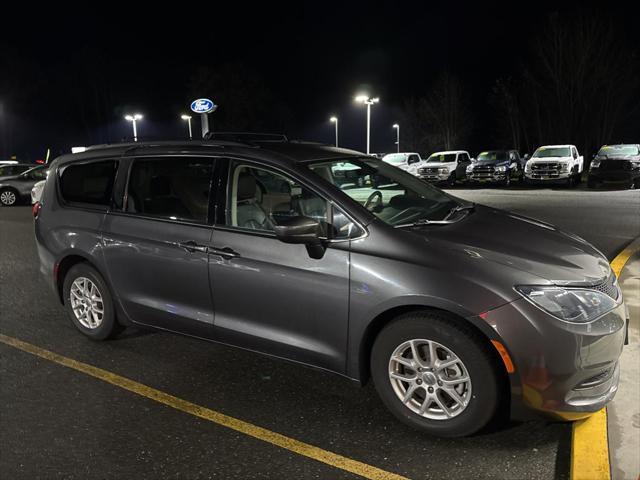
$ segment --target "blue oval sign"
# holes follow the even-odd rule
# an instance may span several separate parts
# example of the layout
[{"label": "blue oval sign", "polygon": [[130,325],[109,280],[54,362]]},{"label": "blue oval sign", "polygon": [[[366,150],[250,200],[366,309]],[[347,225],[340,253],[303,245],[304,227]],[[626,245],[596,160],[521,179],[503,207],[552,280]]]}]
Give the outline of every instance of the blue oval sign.
[{"label": "blue oval sign", "polygon": [[216,109],[217,107],[212,100],[204,98],[199,99],[195,100],[191,103],[191,109],[193,112],[202,114],[204,113],[208,113]]}]

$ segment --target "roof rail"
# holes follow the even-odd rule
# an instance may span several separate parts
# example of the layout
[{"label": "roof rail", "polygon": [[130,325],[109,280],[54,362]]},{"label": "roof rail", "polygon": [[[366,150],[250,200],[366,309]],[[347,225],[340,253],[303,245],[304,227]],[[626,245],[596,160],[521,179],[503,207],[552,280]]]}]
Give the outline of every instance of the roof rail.
[{"label": "roof rail", "polygon": [[268,142],[285,143],[289,141],[285,134],[260,133],[246,132],[208,132],[204,137],[205,140],[223,140],[243,143]]}]

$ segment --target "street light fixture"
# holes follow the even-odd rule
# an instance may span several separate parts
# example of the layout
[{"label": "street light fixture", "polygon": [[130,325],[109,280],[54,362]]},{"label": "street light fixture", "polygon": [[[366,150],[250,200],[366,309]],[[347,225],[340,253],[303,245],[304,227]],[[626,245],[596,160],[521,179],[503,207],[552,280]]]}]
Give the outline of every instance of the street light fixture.
[{"label": "street light fixture", "polygon": [[127,115],[123,118],[128,121],[132,122],[134,143],[135,142],[137,142],[137,126],[136,122],[142,119],[143,119],[143,115],[137,113],[132,115]]},{"label": "street light fixture", "polygon": [[192,138],[191,116],[185,114],[181,114],[181,119],[187,121],[188,125],[188,127],[189,139],[192,140],[193,136]]},{"label": "street light fixture", "polygon": [[330,119],[331,122],[335,124],[335,147],[338,147],[338,124],[339,122],[337,117],[336,116],[332,116]]},{"label": "street light fixture", "polygon": [[400,127],[397,123],[393,125],[393,128],[396,129],[397,135],[397,139],[395,143],[396,143],[397,147],[397,153],[401,152],[400,151]]},{"label": "street light fixture", "polygon": [[380,102],[378,97],[371,98],[367,95],[359,95],[355,97],[355,101],[367,105],[367,150],[366,152],[368,156],[370,153],[370,128],[371,106],[374,104]]}]

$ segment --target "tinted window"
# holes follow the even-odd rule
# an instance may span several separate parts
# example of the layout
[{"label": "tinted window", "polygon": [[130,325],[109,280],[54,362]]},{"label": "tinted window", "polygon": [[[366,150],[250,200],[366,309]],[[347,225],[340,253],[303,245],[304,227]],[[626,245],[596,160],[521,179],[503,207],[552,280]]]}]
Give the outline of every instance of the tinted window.
[{"label": "tinted window", "polygon": [[[117,164],[115,160],[106,161],[69,165],[62,170],[60,181],[61,193],[64,200],[68,202],[109,206],[110,202]],[[42,174],[42,178],[46,178],[46,169],[39,169],[37,172]]]},{"label": "tinted window", "polygon": [[46,179],[47,173],[47,168],[43,166],[41,167],[36,167],[31,169],[24,172],[24,176],[28,179],[33,180],[42,180]]},{"label": "tinted window", "polygon": [[[331,203],[303,186],[293,179],[271,170],[235,163],[231,167],[228,205],[226,224],[229,226],[262,231],[273,231],[275,225],[288,218],[299,216],[310,217],[326,225],[329,236],[334,239],[349,238],[357,228],[342,212],[332,207]],[[341,168],[338,164],[337,169]]]},{"label": "tinted window", "polygon": [[408,160],[408,164],[418,163],[419,161],[419,157],[416,155],[410,155]]},{"label": "tinted window", "polygon": [[130,175],[127,194],[126,208],[127,212],[175,220],[184,220],[202,223],[206,223],[208,218],[210,184],[213,165],[213,160],[206,158],[192,158],[177,157],[173,158],[134,160]]},{"label": "tinted window", "polygon": [[0,166],[0,177],[3,176],[8,176],[17,175],[23,172],[29,168],[30,167],[11,165],[8,165],[4,166]]}]

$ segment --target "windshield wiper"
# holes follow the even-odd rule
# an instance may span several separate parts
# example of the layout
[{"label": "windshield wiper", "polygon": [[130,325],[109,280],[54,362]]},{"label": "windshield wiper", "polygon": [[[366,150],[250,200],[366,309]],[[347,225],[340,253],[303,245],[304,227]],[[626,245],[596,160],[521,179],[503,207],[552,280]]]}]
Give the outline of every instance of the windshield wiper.
[{"label": "windshield wiper", "polygon": [[469,203],[471,204],[462,205],[458,205],[451,209],[447,215],[445,216],[443,220],[446,221],[450,219],[453,215],[462,211],[472,211],[476,208],[474,203]]}]

